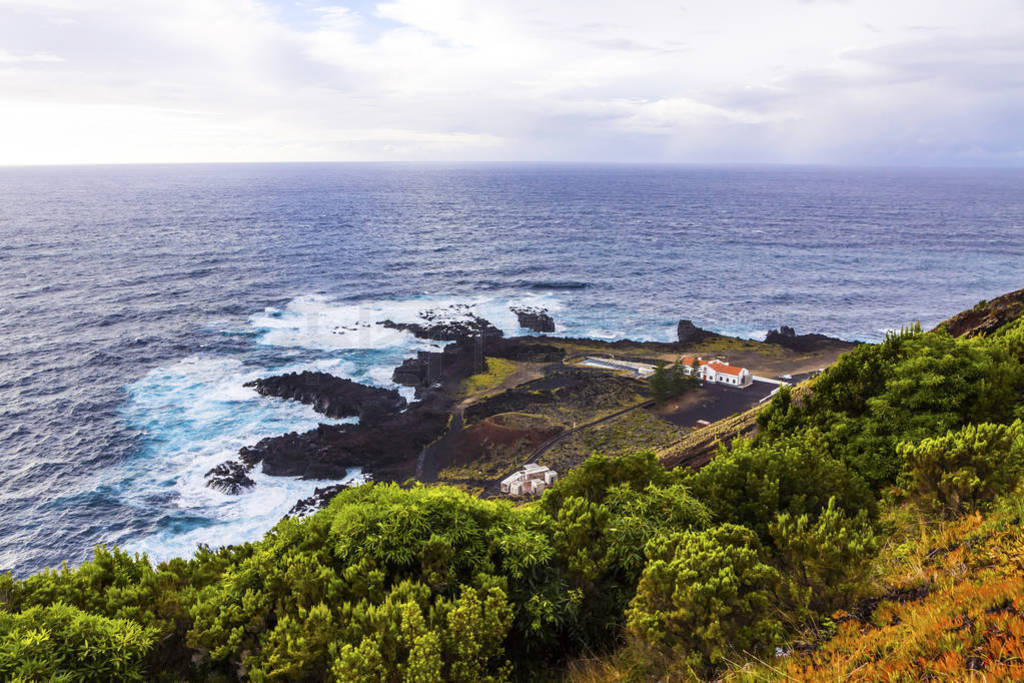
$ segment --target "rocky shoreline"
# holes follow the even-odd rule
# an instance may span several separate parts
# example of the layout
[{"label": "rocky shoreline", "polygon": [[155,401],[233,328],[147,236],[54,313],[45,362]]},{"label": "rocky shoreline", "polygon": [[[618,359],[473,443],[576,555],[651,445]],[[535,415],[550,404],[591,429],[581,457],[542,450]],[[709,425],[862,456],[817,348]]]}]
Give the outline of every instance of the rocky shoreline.
[{"label": "rocky shoreline", "polygon": [[[441,311],[424,311],[421,323],[381,322],[382,326],[407,331],[421,339],[447,342],[439,351],[421,351],[395,368],[392,379],[397,384],[416,388],[416,400],[408,404],[395,390],[368,386],[320,372],[307,371],[262,378],[246,384],[262,395],[303,402],[329,418],[359,417],[358,424],[323,424],[302,434],[294,432],[266,438],[240,449],[237,459],[223,462],[206,473],[207,485],[230,495],[243,495],[256,485],[249,475],[257,466],[264,474],[319,480],[340,480],[354,467],[360,467],[368,477],[380,481],[406,481],[416,475],[418,457],[447,432],[455,414],[455,394],[463,379],[486,369],[485,356],[539,364],[561,364],[567,353],[558,343],[579,343],[609,349],[641,349],[654,353],[673,353],[692,345],[724,337],[680,319],[675,342],[600,341],[542,336],[505,337],[500,329],[466,309],[455,307]],[[471,421],[527,403],[524,391],[530,392],[530,403],[551,393],[544,384],[512,389],[466,409],[465,416]],[[798,351],[852,343],[820,335],[798,335],[786,326],[770,333],[767,342]],[[556,324],[545,309],[512,308],[521,326],[535,332],[553,332]],[[318,488],[313,496],[298,502],[289,515],[304,515],[323,506],[346,485],[336,484]],[[553,375],[544,381],[574,384],[580,371],[552,368]]]},{"label": "rocky shoreline", "polygon": [[331,418],[359,417],[361,421],[374,420],[386,415],[397,413],[406,408],[406,401],[397,391],[363,385],[351,380],[339,378],[324,372],[305,371],[258,379],[243,385],[255,389],[259,394],[294,400],[312,406],[314,410]]}]

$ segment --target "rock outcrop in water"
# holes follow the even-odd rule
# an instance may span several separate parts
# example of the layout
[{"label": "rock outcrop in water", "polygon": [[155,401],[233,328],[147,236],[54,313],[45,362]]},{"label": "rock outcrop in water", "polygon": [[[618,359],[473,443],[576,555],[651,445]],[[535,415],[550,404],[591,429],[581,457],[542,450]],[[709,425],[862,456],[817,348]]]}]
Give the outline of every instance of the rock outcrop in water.
[{"label": "rock outcrop in water", "polygon": [[554,320],[550,315],[547,310],[543,308],[527,307],[519,307],[513,306],[509,309],[517,315],[519,326],[522,328],[541,333],[554,332],[556,328]]},{"label": "rock outcrop in water", "polygon": [[677,325],[677,338],[679,343],[684,344],[696,344],[716,335],[714,333],[695,326],[689,319],[681,319]]},{"label": "rock outcrop in water", "polygon": [[325,507],[340,492],[349,487],[349,484],[338,484],[324,487],[318,487],[311,496],[299,500],[290,510],[286,516],[294,518],[301,518],[312,514]]},{"label": "rock outcrop in water", "polygon": [[447,427],[449,416],[446,402],[433,399],[415,403],[404,413],[384,417],[372,424],[340,425],[320,425],[315,429],[300,434],[295,432],[263,439],[253,446],[242,448],[239,453],[241,463],[250,468],[260,465],[263,473],[273,476],[296,476],[308,479],[342,479],[351,467],[362,467],[379,479],[404,479],[414,471],[416,459],[422,447],[439,437]]},{"label": "rock outcrop in water", "polygon": [[[476,338],[449,344],[440,352],[421,352],[416,359],[410,359],[396,370],[395,380],[416,387],[419,400],[409,405],[404,412],[378,414],[373,420],[361,419],[359,424],[322,425],[303,433],[294,432],[264,439],[239,451],[239,460],[227,462],[211,471],[209,486],[219,485],[220,481],[212,476],[222,466],[224,472],[245,474],[258,466],[263,473],[273,476],[296,476],[308,479],[342,479],[350,467],[360,467],[375,479],[403,481],[415,472],[417,459],[424,447],[444,434],[451,418],[452,388],[475,371],[489,345],[501,345],[505,341],[499,337],[480,346]],[[381,398],[392,399],[391,393],[382,394],[366,386],[356,390],[346,384],[345,391],[356,391],[359,397],[373,399],[374,403],[362,405],[362,415]],[[306,386],[300,375],[283,377],[281,394],[292,398],[294,387],[302,394]],[[373,395],[361,390],[370,389]],[[310,377],[319,373],[305,373]]]},{"label": "rock outcrop in water", "polygon": [[262,395],[295,400],[312,406],[316,411],[333,418],[359,416],[362,421],[377,420],[383,416],[399,412],[406,407],[406,401],[397,391],[364,385],[322,372],[305,371],[300,373],[291,373],[259,379],[245,384],[246,387],[252,387]]},{"label": "rock outcrop in water", "polygon": [[470,306],[456,306],[447,309],[423,311],[420,316],[424,323],[399,323],[389,320],[382,320],[379,324],[387,328],[411,332],[417,338],[436,341],[450,341],[463,344],[477,339],[490,340],[501,338],[504,333],[488,321],[470,312]]},{"label": "rock outcrop in water", "polygon": [[850,342],[818,333],[798,335],[792,327],[783,325],[777,330],[771,330],[766,334],[765,342],[778,345],[799,352],[810,352],[830,348],[846,346],[852,347],[856,346],[857,342]]},{"label": "rock outcrop in water", "polygon": [[207,486],[231,495],[238,495],[255,486],[255,482],[247,475],[251,467],[236,461],[226,461],[206,472]]}]

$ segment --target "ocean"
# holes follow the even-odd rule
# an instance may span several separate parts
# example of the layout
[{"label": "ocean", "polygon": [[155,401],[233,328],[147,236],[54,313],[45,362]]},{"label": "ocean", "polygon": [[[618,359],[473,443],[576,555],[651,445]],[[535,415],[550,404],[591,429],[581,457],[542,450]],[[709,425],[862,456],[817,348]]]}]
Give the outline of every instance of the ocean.
[{"label": "ocean", "polygon": [[320,483],[256,475],[256,490],[232,497],[205,487],[204,472],[260,438],[329,422],[306,406],[261,396],[242,386],[247,380],[288,370],[317,369],[387,388],[394,365],[430,343],[372,324],[380,320],[413,321],[420,311],[465,304],[512,335],[518,331],[511,304],[549,308],[561,335],[672,341],[680,317],[715,331],[757,339],[781,324],[849,339],[877,341],[889,330],[919,320],[927,327],[978,301],[1024,286],[1024,170],[990,170],[663,166],[279,164],[0,168],[0,570],[22,576],[48,566],[84,561],[97,543],[113,544],[161,560],[188,554],[199,544],[218,545],[256,539]]}]

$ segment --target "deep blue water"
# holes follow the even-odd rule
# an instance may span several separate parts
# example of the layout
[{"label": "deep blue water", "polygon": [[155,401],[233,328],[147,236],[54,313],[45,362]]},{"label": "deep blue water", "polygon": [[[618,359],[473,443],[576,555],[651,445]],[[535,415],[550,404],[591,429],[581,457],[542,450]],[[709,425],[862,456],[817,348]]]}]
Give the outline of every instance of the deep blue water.
[{"label": "deep blue water", "polygon": [[873,341],[888,329],[919,319],[927,326],[980,300],[1024,286],[1024,172],[1003,170],[844,170],[809,168],[719,168],[600,166],[396,166],[338,165],[0,168],[0,568],[21,575],[62,561],[81,562],[98,542],[114,543],[161,559],[188,552],[199,542],[218,544],[256,538],[317,483],[260,477],[256,494],[232,498],[203,487],[203,472],[263,436],[315,426],[319,417],[306,407],[258,396],[240,385],[248,379],[284,369],[317,368],[387,386],[393,365],[422,345],[404,334],[362,324],[386,318],[411,320],[423,308],[466,302],[510,333],[515,331],[509,303],[545,304],[554,312],[561,334],[670,340],[680,316],[717,331],[756,337],[778,325]]}]

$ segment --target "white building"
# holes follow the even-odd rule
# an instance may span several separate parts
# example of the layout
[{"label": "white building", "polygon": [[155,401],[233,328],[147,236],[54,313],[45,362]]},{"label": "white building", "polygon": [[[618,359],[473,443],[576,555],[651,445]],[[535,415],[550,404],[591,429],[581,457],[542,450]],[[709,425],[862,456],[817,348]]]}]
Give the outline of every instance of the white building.
[{"label": "white building", "polygon": [[699,376],[703,381],[729,385],[742,388],[752,385],[753,380],[752,374],[745,368],[730,365],[718,360],[706,361],[700,358],[695,358],[683,356],[680,361],[688,375],[692,374],[695,360],[699,365]]},{"label": "white building", "polygon": [[557,480],[557,473],[546,466],[529,463],[519,470],[502,481],[500,487],[502,493],[514,496],[527,495],[540,495],[549,486]]}]

